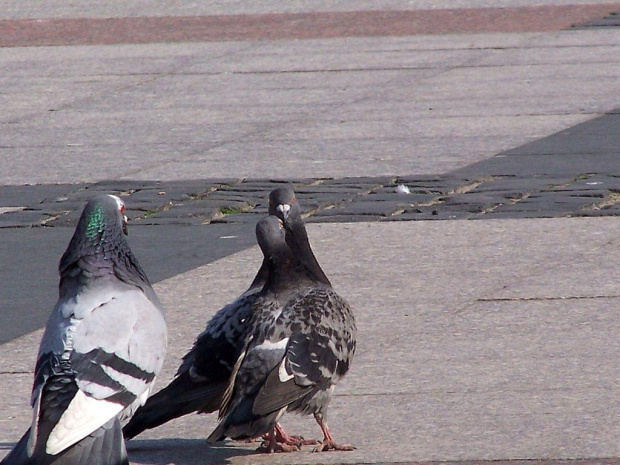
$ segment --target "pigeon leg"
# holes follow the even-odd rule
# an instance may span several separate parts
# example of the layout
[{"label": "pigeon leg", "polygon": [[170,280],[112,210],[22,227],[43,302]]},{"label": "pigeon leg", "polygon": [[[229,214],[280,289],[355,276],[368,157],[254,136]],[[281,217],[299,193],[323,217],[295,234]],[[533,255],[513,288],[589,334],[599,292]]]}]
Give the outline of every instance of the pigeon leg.
[{"label": "pigeon leg", "polygon": [[294,436],[288,435],[280,424],[276,421],[275,428],[276,441],[281,444],[295,445],[295,446],[299,447],[303,445],[315,445],[320,442],[315,439],[305,439],[301,436]]},{"label": "pigeon leg", "polygon": [[300,447],[294,444],[278,443],[276,438],[275,425],[270,432],[264,435],[264,440],[262,444],[256,450],[257,452],[262,453],[286,452],[290,452],[299,451]]},{"label": "pigeon leg", "polygon": [[347,444],[338,444],[334,441],[332,436],[329,430],[327,423],[324,419],[322,414],[315,414],[315,419],[320,427],[324,435],[324,441],[315,448],[313,452],[320,452],[332,450],[343,451],[349,451],[356,450],[354,446]]}]

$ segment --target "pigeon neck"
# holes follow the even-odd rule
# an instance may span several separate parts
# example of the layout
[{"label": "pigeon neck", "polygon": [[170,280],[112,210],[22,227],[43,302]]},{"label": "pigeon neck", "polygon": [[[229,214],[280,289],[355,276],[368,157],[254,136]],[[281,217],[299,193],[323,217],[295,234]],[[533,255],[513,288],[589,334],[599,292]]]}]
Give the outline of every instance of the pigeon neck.
[{"label": "pigeon neck", "polygon": [[264,286],[267,281],[269,276],[270,264],[268,259],[264,258],[262,263],[253,281],[248,289],[255,289],[264,287]]},{"label": "pigeon neck", "polygon": [[306,230],[303,222],[300,218],[291,220],[286,230],[285,240],[294,257],[296,257],[300,264],[315,282],[319,282],[328,286],[332,285],[320,266],[311,248]]},{"label": "pigeon neck", "polygon": [[286,291],[288,289],[293,289],[305,284],[311,284],[317,280],[308,271],[297,258],[292,255],[290,250],[286,249],[272,255],[268,262],[268,275],[266,288],[272,289],[277,293]]},{"label": "pigeon neck", "polygon": [[144,284],[149,284],[148,279],[130,249],[121,231],[103,227],[104,228],[94,230],[87,225],[80,224],[73,237],[59,264],[59,272],[61,276],[61,283],[65,277],[78,275],[82,274],[92,278],[113,274],[123,281],[144,288]]}]

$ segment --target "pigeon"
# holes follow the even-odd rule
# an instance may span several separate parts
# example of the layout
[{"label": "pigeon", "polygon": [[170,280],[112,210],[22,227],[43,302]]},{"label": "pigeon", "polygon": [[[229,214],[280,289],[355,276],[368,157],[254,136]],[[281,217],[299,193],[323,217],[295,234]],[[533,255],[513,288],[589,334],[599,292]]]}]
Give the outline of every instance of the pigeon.
[{"label": "pigeon", "polygon": [[[147,403],[138,410],[123,430],[126,439],[131,439],[148,429],[152,429],[172,420],[194,412],[209,413],[219,410],[235,362],[243,345],[244,338],[250,327],[253,304],[268,278],[268,262],[266,257],[248,289],[236,299],[216,312],[207,324],[206,329],[198,336],[191,349],[184,357],[171,383],[148,399]],[[280,188],[272,191],[269,198],[269,214],[274,216],[281,214],[276,208],[282,201],[293,202],[294,192],[291,188]],[[258,242],[271,240],[284,242],[284,234],[280,229],[276,232],[265,229],[257,229],[256,233]],[[296,436],[288,436],[278,424],[278,440],[306,444],[312,442]]]},{"label": "pigeon", "polygon": [[294,450],[276,442],[277,422],[286,411],[313,415],[325,437],[314,451],[341,450],[352,450],[353,446],[335,443],[326,421],[326,412],[336,385],[348,372],[356,346],[356,328],[354,316],[348,303],[335,292],[312,252],[297,201],[276,205],[278,217],[267,217],[260,221],[257,228],[274,229],[283,225],[286,243],[274,241],[259,243],[268,261],[269,271],[267,281],[254,304],[251,325],[242,350],[236,362],[220,410],[221,422],[207,439],[211,444],[229,437],[233,439],[254,438],[265,435],[268,439],[262,450],[266,452]]},{"label": "pigeon", "polygon": [[91,199],[85,206],[72,239],[59,264],[59,298],[51,314],[41,341],[36,364],[31,401],[33,413],[32,425],[1,464],[6,465],[30,464],[47,465],[124,465],[129,464],[120,423],[146,400],[155,378],[162,366],[167,344],[167,331],[163,307],[124,237],[127,233],[124,202],[116,195],[100,195]]}]

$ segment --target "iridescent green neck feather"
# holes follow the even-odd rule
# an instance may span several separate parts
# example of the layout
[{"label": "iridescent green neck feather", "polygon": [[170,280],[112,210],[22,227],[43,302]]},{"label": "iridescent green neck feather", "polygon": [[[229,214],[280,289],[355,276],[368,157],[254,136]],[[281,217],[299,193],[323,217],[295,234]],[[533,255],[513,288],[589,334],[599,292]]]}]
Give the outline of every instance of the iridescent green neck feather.
[{"label": "iridescent green neck feather", "polygon": [[100,234],[103,232],[105,223],[103,209],[100,205],[96,205],[89,215],[87,219],[87,224],[86,231],[85,235],[87,239],[92,240],[96,238]]}]

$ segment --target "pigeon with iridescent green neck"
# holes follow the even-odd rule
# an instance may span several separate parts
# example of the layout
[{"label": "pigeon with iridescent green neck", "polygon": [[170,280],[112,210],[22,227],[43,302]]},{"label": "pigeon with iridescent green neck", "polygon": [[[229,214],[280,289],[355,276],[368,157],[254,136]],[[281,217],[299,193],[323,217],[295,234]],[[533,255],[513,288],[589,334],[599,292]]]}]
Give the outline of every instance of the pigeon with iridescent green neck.
[{"label": "pigeon with iridescent green neck", "polygon": [[120,422],[146,401],[156,375],[162,367],[167,341],[167,332],[163,308],[125,238],[126,226],[125,206],[121,198],[111,195],[100,195],[89,201],[83,211],[72,239],[59,264],[59,298],[48,321],[39,349],[31,399],[33,418],[30,428],[2,463],[6,465],[30,464],[47,465],[127,465],[128,461]]}]

